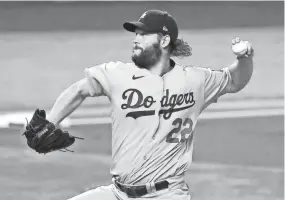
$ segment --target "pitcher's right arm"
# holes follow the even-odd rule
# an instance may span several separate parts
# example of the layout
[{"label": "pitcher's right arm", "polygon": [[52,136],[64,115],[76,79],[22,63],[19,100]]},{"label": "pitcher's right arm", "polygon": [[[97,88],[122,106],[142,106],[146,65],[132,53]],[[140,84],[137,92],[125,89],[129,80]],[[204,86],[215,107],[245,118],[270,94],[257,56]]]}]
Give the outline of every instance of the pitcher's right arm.
[{"label": "pitcher's right arm", "polygon": [[56,101],[47,119],[52,122],[57,126],[69,115],[78,107],[81,105],[84,100],[88,97],[105,96],[110,97],[111,87],[110,81],[109,79],[110,73],[117,74],[113,71],[116,69],[117,63],[115,62],[108,62],[110,63],[105,63],[88,68],[85,69],[85,78],[84,78],[70,86],[64,91],[61,94]]},{"label": "pitcher's right arm", "polygon": [[[90,79],[84,78],[79,81],[73,84],[61,93],[54,104],[48,117],[48,120],[55,124],[57,126],[78,107],[79,107],[86,98],[89,97],[97,95],[99,96],[101,92],[100,91],[100,84],[94,79]],[[89,92],[90,88],[89,84],[92,84],[98,86],[96,87],[91,87],[94,88],[98,88],[98,91],[93,91],[93,95],[90,91]]]}]

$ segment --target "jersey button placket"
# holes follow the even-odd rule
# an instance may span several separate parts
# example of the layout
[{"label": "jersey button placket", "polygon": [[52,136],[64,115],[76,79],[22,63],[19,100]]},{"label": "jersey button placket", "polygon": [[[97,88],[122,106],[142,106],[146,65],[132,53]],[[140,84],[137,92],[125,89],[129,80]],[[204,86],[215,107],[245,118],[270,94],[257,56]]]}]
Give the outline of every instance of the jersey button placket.
[{"label": "jersey button placket", "polygon": [[157,104],[156,111],[156,113],[155,113],[157,117],[158,122],[157,123],[156,129],[152,137],[152,142],[156,139],[156,135],[158,130],[159,130],[160,122],[160,116],[159,112],[161,108],[161,100],[163,96],[164,92],[164,82],[163,77],[160,77],[161,86],[159,92],[161,93],[157,96],[159,96],[159,100]]}]

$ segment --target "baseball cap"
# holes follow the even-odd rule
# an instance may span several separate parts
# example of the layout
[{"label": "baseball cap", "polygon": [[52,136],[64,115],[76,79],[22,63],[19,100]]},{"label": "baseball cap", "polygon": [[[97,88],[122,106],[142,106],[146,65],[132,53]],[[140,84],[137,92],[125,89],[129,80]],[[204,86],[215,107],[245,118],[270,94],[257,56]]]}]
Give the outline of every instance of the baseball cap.
[{"label": "baseball cap", "polygon": [[122,25],[127,31],[134,32],[136,28],[139,28],[144,31],[150,33],[158,33],[167,34],[171,37],[171,42],[175,42],[178,36],[178,26],[175,20],[170,14],[165,11],[157,10],[149,10],[142,14],[138,21],[126,22]]}]

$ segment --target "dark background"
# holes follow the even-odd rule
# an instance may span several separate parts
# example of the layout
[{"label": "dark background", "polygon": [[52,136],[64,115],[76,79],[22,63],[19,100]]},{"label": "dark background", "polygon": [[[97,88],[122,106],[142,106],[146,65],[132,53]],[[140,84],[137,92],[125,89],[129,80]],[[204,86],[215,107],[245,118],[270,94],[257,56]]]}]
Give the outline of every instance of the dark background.
[{"label": "dark background", "polygon": [[70,30],[74,31],[81,30],[109,30],[120,29],[124,21],[129,20],[137,20],[142,13],[147,10],[153,8],[166,10],[176,18],[181,29],[209,29],[220,28],[243,27],[284,26],[284,2],[279,1],[257,2],[204,2],[152,2],[143,1],[137,2],[113,2],[103,1],[101,2],[0,2],[0,31],[53,31]]}]

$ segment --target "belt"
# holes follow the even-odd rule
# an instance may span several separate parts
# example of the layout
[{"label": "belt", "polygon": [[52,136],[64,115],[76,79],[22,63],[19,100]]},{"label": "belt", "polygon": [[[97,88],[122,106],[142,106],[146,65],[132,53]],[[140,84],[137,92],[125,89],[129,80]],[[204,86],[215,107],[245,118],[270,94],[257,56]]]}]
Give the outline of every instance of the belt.
[{"label": "belt", "polygon": [[[133,198],[137,198],[147,194],[150,193],[146,185],[142,185],[134,186],[136,185],[131,186],[122,184],[120,183],[116,180],[114,180],[114,184],[123,192],[126,193],[128,197]],[[165,180],[163,181],[162,181],[154,183],[154,187],[156,191],[157,191],[168,188],[169,182]]]}]

